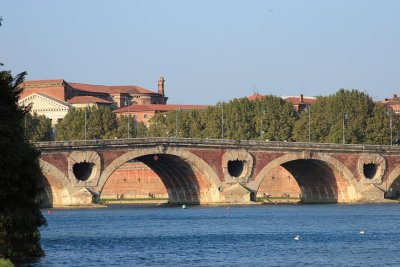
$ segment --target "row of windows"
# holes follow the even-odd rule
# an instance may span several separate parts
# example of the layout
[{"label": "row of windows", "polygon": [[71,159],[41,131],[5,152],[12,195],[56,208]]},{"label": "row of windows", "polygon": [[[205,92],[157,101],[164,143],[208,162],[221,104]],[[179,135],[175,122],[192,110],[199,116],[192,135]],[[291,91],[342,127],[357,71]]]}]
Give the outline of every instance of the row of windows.
[{"label": "row of windows", "polygon": [[63,111],[68,111],[68,109],[33,109],[33,111],[40,112],[48,112]]}]

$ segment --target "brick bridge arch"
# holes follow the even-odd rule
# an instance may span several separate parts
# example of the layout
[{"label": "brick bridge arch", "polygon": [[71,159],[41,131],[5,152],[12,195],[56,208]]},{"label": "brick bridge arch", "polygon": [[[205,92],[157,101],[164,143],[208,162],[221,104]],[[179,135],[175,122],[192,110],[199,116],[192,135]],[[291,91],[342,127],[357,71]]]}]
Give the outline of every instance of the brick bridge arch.
[{"label": "brick bridge arch", "polygon": [[[303,201],[308,202],[354,202],[358,200],[357,192],[355,188],[353,173],[342,163],[338,160],[326,154],[320,153],[310,153],[305,152],[301,153],[290,153],[273,160],[264,167],[249,186],[257,192],[264,178],[275,168],[279,166],[283,167],[291,173],[298,183],[302,193]],[[315,179],[316,176],[320,179]]]},{"label": "brick bridge arch", "polygon": [[105,168],[101,175],[97,186],[92,188],[95,191],[100,195],[103,188],[112,173],[125,163],[132,160],[140,161],[145,164],[158,174],[165,186],[169,196],[170,203],[178,203],[182,202],[189,203],[204,203],[221,202],[221,197],[218,188],[221,188],[221,182],[214,170],[201,158],[183,148],[174,148],[159,146],[157,147],[136,149],[125,153],[114,160]]},{"label": "brick bridge arch", "polygon": [[380,188],[384,191],[388,191],[391,187],[394,191],[400,192],[400,166],[398,166],[392,170],[388,176],[388,178],[385,185],[383,186],[386,188]]},{"label": "brick bridge arch", "polygon": [[71,182],[63,172],[62,172],[56,167],[50,163],[41,159],[39,161],[42,171],[43,176],[42,185],[42,191],[40,195],[38,200],[41,204],[42,207],[58,207],[76,205],[86,205],[91,202],[92,194],[84,188],[74,188]]}]

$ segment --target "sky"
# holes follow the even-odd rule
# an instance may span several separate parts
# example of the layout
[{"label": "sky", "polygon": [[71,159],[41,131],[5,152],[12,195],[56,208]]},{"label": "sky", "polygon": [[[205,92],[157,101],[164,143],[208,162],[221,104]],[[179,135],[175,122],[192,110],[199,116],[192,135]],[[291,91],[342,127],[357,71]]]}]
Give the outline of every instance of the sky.
[{"label": "sky", "polygon": [[376,100],[387,98],[400,93],[400,0],[369,0],[311,0],[283,1],[255,0],[251,1],[219,0],[188,1],[184,0],[120,0],[116,1],[88,0],[55,1],[51,0],[24,1],[18,0],[1,0],[0,15],[3,19],[0,29],[0,62],[4,63],[3,69],[11,70],[13,74],[28,71],[27,80],[58,79],[74,82],[104,85],[136,85],[156,91],[159,76],[165,77],[165,92],[171,104],[210,104],[250,95],[255,92],[280,96],[297,95],[314,96],[334,94],[340,88],[361,90]]}]

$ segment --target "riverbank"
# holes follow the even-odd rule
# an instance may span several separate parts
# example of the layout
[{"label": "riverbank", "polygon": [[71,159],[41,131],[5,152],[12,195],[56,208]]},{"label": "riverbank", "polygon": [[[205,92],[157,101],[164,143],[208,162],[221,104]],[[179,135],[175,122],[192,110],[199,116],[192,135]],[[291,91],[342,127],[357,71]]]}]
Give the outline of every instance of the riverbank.
[{"label": "riverbank", "polygon": [[[179,206],[184,204],[187,205],[217,206],[221,206],[254,205],[271,205],[284,204],[288,205],[305,204],[319,204],[315,203],[303,202],[301,198],[279,197],[275,198],[271,197],[269,198],[259,198],[255,201],[247,202],[236,202],[232,203],[228,202],[208,203],[188,203],[184,202],[180,203],[169,203],[169,200],[165,198],[155,199],[157,198],[149,198],[127,199],[101,199],[98,204],[84,205],[58,206],[48,207],[42,207],[42,209],[48,209],[50,213],[52,208],[57,209],[94,209],[105,208],[111,205],[138,205],[161,206]],[[399,204],[400,200],[393,200],[388,199],[379,202],[373,201],[367,201],[347,203],[337,203],[340,204]]]}]

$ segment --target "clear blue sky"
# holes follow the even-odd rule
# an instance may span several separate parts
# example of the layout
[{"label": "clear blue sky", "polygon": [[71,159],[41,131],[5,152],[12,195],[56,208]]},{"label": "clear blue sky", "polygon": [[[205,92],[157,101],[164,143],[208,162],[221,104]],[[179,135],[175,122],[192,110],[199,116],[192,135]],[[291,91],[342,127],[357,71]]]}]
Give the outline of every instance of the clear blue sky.
[{"label": "clear blue sky", "polygon": [[332,94],[339,88],[364,90],[375,99],[390,97],[395,93],[400,94],[400,1],[395,0],[369,1],[365,0],[261,1],[205,0],[200,1],[150,0],[136,1],[132,0],[106,1],[95,0],[37,1],[2,0],[0,14],[3,18],[3,25],[0,29],[0,61],[15,74],[24,70],[28,72],[27,80],[64,78],[66,81],[110,85],[134,84],[153,90],[157,90],[157,79],[161,74],[166,80],[166,92],[170,103],[189,104],[212,104],[218,101],[251,95],[255,90],[262,94],[311,96]]}]

